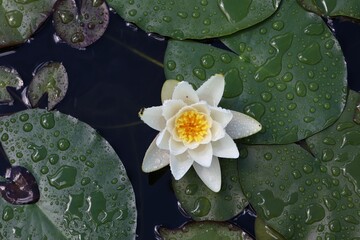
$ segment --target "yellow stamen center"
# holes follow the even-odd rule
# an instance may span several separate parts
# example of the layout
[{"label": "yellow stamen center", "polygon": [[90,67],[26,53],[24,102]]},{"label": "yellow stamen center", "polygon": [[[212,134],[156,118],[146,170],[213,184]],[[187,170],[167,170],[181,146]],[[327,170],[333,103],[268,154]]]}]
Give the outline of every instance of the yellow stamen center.
[{"label": "yellow stamen center", "polygon": [[182,113],[176,120],[175,125],[175,129],[178,137],[183,141],[189,143],[195,142],[199,142],[203,140],[207,134],[209,127],[210,127],[205,115],[202,113],[198,112],[194,110],[190,110]]}]

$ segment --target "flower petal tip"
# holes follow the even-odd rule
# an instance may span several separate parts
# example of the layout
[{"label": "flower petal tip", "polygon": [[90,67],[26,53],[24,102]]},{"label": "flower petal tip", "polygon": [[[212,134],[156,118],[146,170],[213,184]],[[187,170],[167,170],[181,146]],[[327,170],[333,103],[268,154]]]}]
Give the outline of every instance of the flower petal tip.
[{"label": "flower petal tip", "polygon": [[161,91],[161,100],[163,104],[165,100],[168,100],[172,98],[172,95],[176,86],[179,84],[179,81],[171,79],[170,80],[166,80],[163,85]]}]

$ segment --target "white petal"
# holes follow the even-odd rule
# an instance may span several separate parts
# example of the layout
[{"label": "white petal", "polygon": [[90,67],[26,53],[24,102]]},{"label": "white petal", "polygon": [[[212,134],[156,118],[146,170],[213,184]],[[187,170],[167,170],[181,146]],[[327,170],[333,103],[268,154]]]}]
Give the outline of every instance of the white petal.
[{"label": "white petal", "polygon": [[145,172],[152,172],[160,169],[168,165],[170,161],[170,156],[169,151],[159,149],[156,145],[155,140],[155,138],[152,143],[150,145],[145,154],[142,165],[142,170]]},{"label": "white petal", "polygon": [[233,139],[237,139],[246,137],[254,134],[260,131],[262,127],[260,123],[258,121],[251,117],[242,113],[234,111],[232,111],[233,115],[233,117],[229,124],[226,127],[226,131]]},{"label": "white petal", "polygon": [[193,108],[199,112],[200,112],[206,115],[210,115],[210,111],[209,106],[205,101],[201,101],[197,103],[196,103],[190,106]]},{"label": "white petal", "polygon": [[220,74],[216,74],[212,76],[206,81],[206,82],[197,89],[197,93],[200,99],[206,101],[209,105],[213,106],[217,106],[219,103],[222,97],[224,91],[225,83],[224,76]]},{"label": "white petal", "polygon": [[156,130],[160,131],[165,128],[166,123],[164,118],[162,115],[162,106],[158,106],[154,107],[146,108],[141,112],[139,114],[140,118],[148,125],[152,128]]},{"label": "white petal", "polygon": [[212,119],[219,123],[224,128],[227,126],[233,117],[232,111],[218,107],[210,107],[211,113],[211,115]]},{"label": "white petal", "polygon": [[224,158],[238,158],[239,156],[239,152],[237,147],[235,143],[231,137],[227,134],[225,134],[225,136],[219,140],[218,141],[212,142],[213,151],[213,155]]},{"label": "white petal", "polygon": [[178,155],[184,153],[187,149],[187,147],[181,142],[175,140],[171,138],[170,141],[169,148],[170,146],[170,153],[173,155]]},{"label": "white petal", "polygon": [[192,166],[193,162],[192,158],[186,153],[176,156],[171,155],[170,158],[170,168],[175,180],[178,180],[183,177],[190,168]]},{"label": "white petal", "polygon": [[215,192],[219,192],[221,188],[221,171],[219,161],[217,157],[213,157],[210,167],[207,168],[200,165],[195,162],[194,162],[193,166],[195,170],[200,178],[208,188]]},{"label": "white petal", "polygon": [[163,104],[163,109],[162,113],[164,118],[167,120],[171,118],[177,114],[182,108],[186,106],[186,104],[181,100],[166,100]]},{"label": "white petal", "polygon": [[165,100],[171,99],[173,93],[176,86],[179,82],[180,81],[174,80],[166,80],[163,85],[162,87],[161,94],[161,100],[163,104]]},{"label": "white petal", "polygon": [[205,167],[209,167],[211,164],[212,159],[213,155],[213,152],[211,144],[202,144],[200,145],[196,149],[190,150],[188,151],[189,155],[193,158],[194,161],[201,165]]},{"label": "white petal", "polygon": [[224,137],[226,133],[224,129],[218,122],[214,121],[212,123],[211,131],[212,141],[216,141]]},{"label": "white petal", "polygon": [[199,102],[199,98],[197,94],[191,85],[187,82],[183,82],[185,81],[181,82],[175,87],[172,97],[173,100],[180,99],[178,100],[183,100],[185,103],[189,105],[194,103]]},{"label": "white petal", "polygon": [[161,149],[165,150],[169,150],[169,147],[170,133],[165,129],[163,130],[157,135],[156,140],[156,145]]}]

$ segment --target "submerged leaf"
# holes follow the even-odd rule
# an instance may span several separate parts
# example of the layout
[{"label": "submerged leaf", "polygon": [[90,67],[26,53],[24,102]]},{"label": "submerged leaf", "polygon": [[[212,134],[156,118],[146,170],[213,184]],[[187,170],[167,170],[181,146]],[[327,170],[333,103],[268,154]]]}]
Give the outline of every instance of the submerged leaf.
[{"label": "submerged leaf", "polygon": [[65,68],[62,63],[54,62],[47,62],[37,69],[35,73],[34,77],[27,90],[27,96],[32,106],[35,107],[38,103],[42,96],[46,93],[48,94],[48,110],[53,109],[55,105],[59,103],[65,96],[68,86],[68,76]]},{"label": "submerged leaf", "polygon": [[223,36],[254,25],[262,21],[272,15],[276,10],[281,0],[264,1],[262,0],[212,0],[190,1],[186,0],[168,1],[144,0],[133,0],[129,1],[117,0],[108,0],[108,4],[122,17],[127,21],[135,24],[147,32],[155,32],[159,34],[177,39],[185,39],[189,38],[196,39],[200,39]]},{"label": "submerged leaf", "polygon": [[304,8],[317,14],[323,16],[331,16],[329,17],[343,16],[356,19],[360,19],[360,1],[356,0],[348,0],[344,1],[336,0],[297,0]]},{"label": "submerged leaf", "polygon": [[233,52],[203,44],[187,41],[169,41],[165,57],[165,72],[167,79],[185,80],[191,82],[195,87],[199,87],[205,79],[216,73],[224,73],[226,84],[221,106],[230,109],[245,113],[257,119],[262,125],[262,131],[248,138],[246,142],[268,144],[274,143],[281,144],[294,142],[305,138],[331,125],[339,116],[344,106],[346,95],[347,75],[344,57],[337,41],[321,18],[314,14],[306,11],[295,2],[291,0],[283,0],[276,14],[266,21],[227,37],[221,39]]},{"label": "submerged leaf", "polygon": [[83,48],[89,46],[101,37],[107,28],[109,20],[109,12],[104,0],[81,0],[81,6],[77,6],[77,0],[60,0],[55,9],[54,16],[54,24],[57,35],[69,45],[75,48]]},{"label": "submerged leaf", "polygon": [[16,70],[8,67],[0,66],[0,103],[4,103],[11,104],[13,103],[13,99],[11,95],[9,93],[7,89],[7,87],[13,87],[17,89],[19,89],[23,86],[23,82],[20,76]]},{"label": "submerged leaf", "polygon": [[56,0],[0,0],[0,48],[16,45],[23,43],[28,39],[47,18],[51,12]]},{"label": "submerged leaf", "polygon": [[157,228],[158,233],[163,240],[217,240],[221,239],[234,240],[253,240],[250,236],[239,228],[231,224],[227,223],[217,222],[206,221],[202,222],[191,222],[186,224],[178,229],[168,229],[161,227]]},{"label": "submerged leaf", "polygon": [[184,177],[177,181],[173,179],[173,188],[182,208],[196,221],[203,220],[225,221],[239,214],[247,205],[247,201],[242,192],[238,179],[237,160],[229,159],[220,159],[222,182],[222,187],[220,192],[216,193],[212,191],[204,185],[193,169],[189,170],[187,174]]},{"label": "submerged leaf", "polygon": [[56,112],[49,112],[45,110],[36,109],[19,112],[11,116],[0,119],[1,133],[0,139],[6,153],[12,164],[25,167],[33,174],[37,181],[40,191],[40,199],[36,204],[19,206],[12,205],[1,199],[0,204],[2,219],[0,231],[0,239],[100,239],[106,236],[110,236],[114,239],[134,239],[136,226],[136,211],[134,193],[122,163],[111,146],[94,129],[72,117]]}]

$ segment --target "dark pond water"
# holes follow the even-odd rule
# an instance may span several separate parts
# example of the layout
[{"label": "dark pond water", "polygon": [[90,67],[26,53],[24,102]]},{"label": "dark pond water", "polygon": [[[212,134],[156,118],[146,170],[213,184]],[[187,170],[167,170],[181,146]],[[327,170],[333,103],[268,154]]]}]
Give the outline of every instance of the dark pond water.
[{"label": "dark pond water", "polygon": [[[102,136],[109,141],[122,160],[135,191],[138,211],[138,239],[155,239],[154,227],[161,224],[172,229],[189,220],[178,211],[177,201],[171,187],[171,175],[168,169],[151,174],[142,173],[141,165],[144,154],[148,146],[155,136],[156,132],[140,122],[137,113],[141,108],[160,104],[160,92],[165,76],[161,65],[166,47],[166,41],[160,41],[148,36],[144,32],[127,27],[124,21],[116,15],[111,14],[110,24],[104,36],[95,44],[84,50],[76,50],[64,44],[56,43],[53,38],[54,30],[50,21],[47,21],[30,42],[19,47],[6,52],[0,52],[0,65],[14,67],[21,75],[26,86],[31,80],[33,70],[39,65],[47,61],[58,61],[63,63],[68,72],[70,84],[66,98],[56,107],[59,111],[73,116],[97,129]],[[334,26],[336,34],[343,49],[348,65],[349,84],[352,89],[360,90],[360,26],[349,22],[335,21]],[[237,218],[232,221],[251,232],[254,218],[246,214]],[[0,114],[6,114],[18,111],[25,108],[17,99],[13,106],[0,106]]]}]

